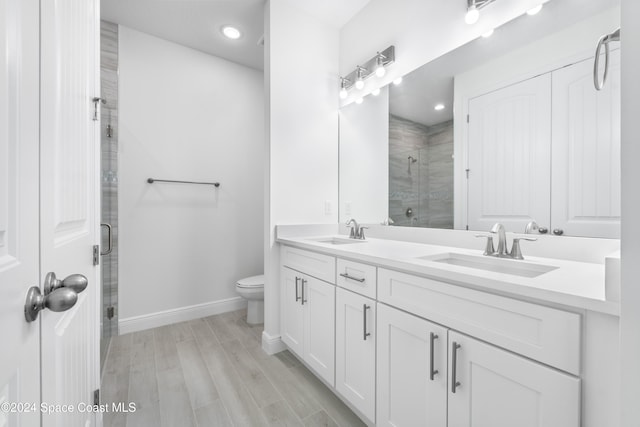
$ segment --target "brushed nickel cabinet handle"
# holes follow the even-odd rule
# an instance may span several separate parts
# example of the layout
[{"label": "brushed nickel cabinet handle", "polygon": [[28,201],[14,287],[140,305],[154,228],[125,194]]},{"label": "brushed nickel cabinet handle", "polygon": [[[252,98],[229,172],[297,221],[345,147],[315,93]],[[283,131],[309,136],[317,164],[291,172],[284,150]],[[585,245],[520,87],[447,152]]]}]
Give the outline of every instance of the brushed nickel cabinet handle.
[{"label": "brushed nickel cabinet handle", "polygon": [[367,304],[363,304],[363,338],[365,342],[367,339],[367,337],[371,335],[367,330],[367,310],[371,308]]},{"label": "brushed nickel cabinet handle", "polygon": [[348,275],[350,274],[344,273],[340,273],[339,275],[347,279],[356,281],[361,283],[365,281],[367,279],[363,278],[358,278]]},{"label": "brushed nickel cabinet handle", "polygon": [[434,356],[435,340],[439,338],[437,334],[436,334],[432,332],[430,334],[430,380],[433,381],[435,377],[435,375],[439,373],[439,371],[434,369]]},{"label": "brushed nickel cabinet handle", "polygon": [[298,289],[298,284],[300,279],[301,278],[297,277],[295,279],[295,300],[296,302],[300,300]]},{"label": "brushed nickel cabinet handle", "polygon": [[458,351],[461,347],[461,345],[454,341],[452,344],[452,371],[451,388],[451,392],[455,394],[457,388],[462,384],[457,381],[457,359]]}]

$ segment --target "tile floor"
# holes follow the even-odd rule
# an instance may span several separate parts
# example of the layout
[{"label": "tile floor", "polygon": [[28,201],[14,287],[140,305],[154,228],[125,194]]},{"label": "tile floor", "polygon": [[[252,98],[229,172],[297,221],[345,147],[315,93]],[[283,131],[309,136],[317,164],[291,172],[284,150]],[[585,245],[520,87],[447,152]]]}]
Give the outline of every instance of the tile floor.
[{"label": "tile floor", "polygon": [[338,398],[288,351],[272,356],[267,355],[260,349],[262,326],[249,326],[245,320],[245,310],[210,317],[116,337],[112,339],[103,374],[102,385],[102,402],[135,402],[137,407],[135,413],[105,413],[104,426],[154,427],[223,426],[343,426],[348,427],[365,425]]}]

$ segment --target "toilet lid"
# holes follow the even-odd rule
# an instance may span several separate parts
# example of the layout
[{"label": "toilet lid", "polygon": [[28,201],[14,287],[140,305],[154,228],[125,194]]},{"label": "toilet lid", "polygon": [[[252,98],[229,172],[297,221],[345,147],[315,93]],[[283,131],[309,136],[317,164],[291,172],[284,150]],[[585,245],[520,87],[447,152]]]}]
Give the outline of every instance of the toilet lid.
[{"label": "toilet lid", "polygon": [[264,275],[257,275],[238,280],[237,285],[240,287],[245,288],[264,287]]}]

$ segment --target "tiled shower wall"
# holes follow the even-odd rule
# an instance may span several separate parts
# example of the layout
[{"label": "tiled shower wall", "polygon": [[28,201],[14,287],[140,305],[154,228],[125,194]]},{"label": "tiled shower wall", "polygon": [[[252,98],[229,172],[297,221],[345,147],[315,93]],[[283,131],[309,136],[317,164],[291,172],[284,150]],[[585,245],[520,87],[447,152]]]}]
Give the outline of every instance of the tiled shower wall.
[{"label": "tiled shower wall", "polygon": [[[389,215],[396,225],[453,229],[453,121],[449,121],[429,127],[390,114],[389,134]],[[409,159],[410,155],[416,162]]]},{"label": "tiled shower wall", "polygon": [[[108,342],[108,338],[118,334],[118,202],[118,156],[118,26],[109,22],[101,21],[101,94],[106,103],[101,106],[101,180],[102,203],[101,222],[112,224],[113,249],[110,255],[101,256],[103,301],[102,312],[102,333],[103,341]],[[103,226],[101,247],[102,251],[106,250],[108,243],[108,239],[106,230]],[[108,320],[107,311],[108,307],[114,307],[114,317]]]}]

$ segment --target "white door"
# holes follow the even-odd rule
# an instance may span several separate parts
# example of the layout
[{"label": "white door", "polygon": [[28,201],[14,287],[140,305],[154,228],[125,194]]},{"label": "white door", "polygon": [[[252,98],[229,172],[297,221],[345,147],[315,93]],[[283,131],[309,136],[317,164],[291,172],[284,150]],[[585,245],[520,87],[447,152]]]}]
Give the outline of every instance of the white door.
[{"label": "white door", "polygon": [[375,423],[375,393],[376,367],[375,363],[376,351],[376,301],[337,287],[336,292],[336,389],[343,396],[357,409],[371,421]]},{"label": "white door", "polygon": [[[99,153],[98,122],[94,120],[94,105],[91,100],[99,94],[99,12],[97,0],[41,1],[41,173],[40,177],[41,282],[47,273],[54,272],[60,280],[71,274],[82,274],[89,279],[88,287],[78,295],[77,303],[70,310],[60,313],[45,310],[41,313],[42,377],[42,400],[48,404],[66,404],[77,405],[93,403],[93,391],[99,387],[99,271],[93,264],[93,245],[98,243],[99,185]],[[86,426],[95,424],[95,415],[77,409],[74,413],[43,414],[43,426]]]},{"label": "white door", "polygon": [[[580,423],[580,380],[574,377],[455,332],[450,331],[449,336],[449,386],[448,411],[449,427],[540,427],[578,427]],[[453,393],[452,386],[453,382],[459,383]],[[454,356],[453,351],[454,345],[459,345]]]},{"label": "white door", "polygon": [[[24,314],[25,296],[30,286],[39,286],[38,267],[38,169],[39,73],[39,0],[1,0],[0,5],[0,249],[0,333],[2,345],[0,352],[0,426],[37,426],[40,422],[40,369],[39,322],[26,323]],[[4,404],[31,403],[27,411],[13,405],[6,410]]]},{"label": "white door", "polygon": [[527,223],[533,219],[542,227],[549,228],[550,218],[551,88],[551,74],[545,74],[469,100],[468,165],[469,172],[468,185],[468,226],[470,230],[489,230],[494,223],[501,222],[509,232],[523,232]]},{"label": "white door", "polygon": [[383,304],[378,303],[377,315],[378,319],[377,337],[378,341],[377,358],[377,425],[392,427],[411,427],[418,426],[447,427],[447,329]]},{"label": "white door", "polygon": [[312,369],[329,384],[333,386],[335,382],[334,373],[335,359],[335,286],[305,275],[302,281],[302,301],[304,308],[304,359]]},{"label": "white door", "polygon": [[597,91],[593,84],[593,58],[553,72],[553,110],[554,118],[552,138],[552,229],[562,230],[563,234],[574,236],[620,238],[621,193],[620,118],[621,99],[620,94],[620,49],[612,52],[608,79],[602,91]]},{"label": "white door", "polygon": [[304,331],[304,308],[301,302],[301,281],[302,275],[296,271],[283,267],[281,270],[281,329],[282,341],[294,352],[303,358],[303,349],[304,343],[303,339]]}]

